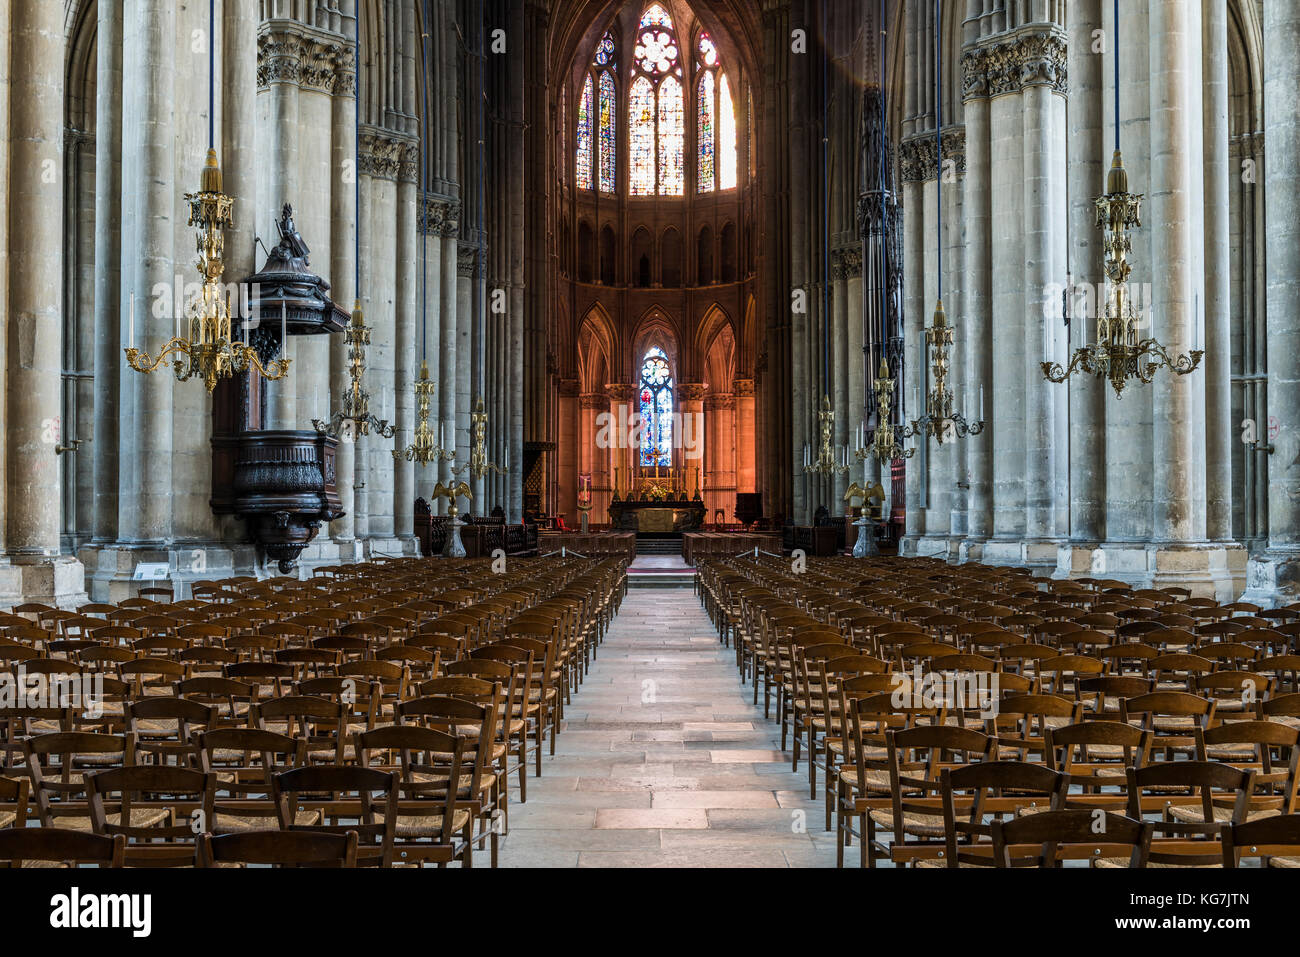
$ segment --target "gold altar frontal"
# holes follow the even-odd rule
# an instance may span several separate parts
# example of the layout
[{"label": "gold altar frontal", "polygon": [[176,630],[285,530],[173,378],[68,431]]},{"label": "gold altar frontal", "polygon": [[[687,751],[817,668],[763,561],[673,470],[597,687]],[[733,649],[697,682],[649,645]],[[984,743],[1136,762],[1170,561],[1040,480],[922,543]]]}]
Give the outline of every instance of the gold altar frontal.
[{"label": "gold altar frontal", "polygon": [[611,503],[610,508],[611,526],[617,530],[644,533],[671,533],[702,528],[705,509],[702,500],[650,501],[624,500]]},{"label": "gold altar frontal", "polygon": [[642,507],[637,510],[637,530],[643,532],[672,532],[678,528],[684,517],[691,514],[688,510],[669,507]]}]

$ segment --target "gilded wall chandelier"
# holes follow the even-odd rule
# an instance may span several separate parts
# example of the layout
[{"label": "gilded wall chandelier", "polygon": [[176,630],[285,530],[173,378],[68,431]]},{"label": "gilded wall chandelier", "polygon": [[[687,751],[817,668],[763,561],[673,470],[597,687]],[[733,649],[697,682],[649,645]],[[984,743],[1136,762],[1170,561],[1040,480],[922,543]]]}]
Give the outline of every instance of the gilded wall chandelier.
[{"label": "gilded wall chandelier", "polygon": [[360,301],[357,300],[345,334],[345,341],[348,347],[350,386],[344,397],[342,409],[334,413],[329,421],[313,420],[313,425],[318,433],[335,437],[354,438],[360,435],[369,435],[372,430],[385,438],[392,438],[396,428],[385,419],[378,418],[369,411],[369,393],[362,388],[361,379],[365,366],[365,347],[370,341],[370,329],[365,324]]},{"label": "gilded wall chandelier", "polygon": [[488,417],[482,396],[477,399],[475,410],[471,415],[472,441],[469,461],[451,470],[453,475],[459,476],[467,472],[471,478],[476,480],[492,472],[503,475],[508,473],[508,447],[505,453],[505,465],[498,465],[488,460],[486,448],[486,433]]},{"label": "gilded wall chandelier", "polygon": [[895,380],[889,376],[888,361],[882,356],[880,367],[873,386],[877,403],[877,424],[871,443],[859,446],[854,455],[859,460],[874,458],[883,466],[897,459],[910,458],[915,454],[915,447],[905,449],[897,443],[891,421],[892,396],[895,390]]},{"label": "gilded wall chandelier", "polygon": [[[1078,372],[1108,380],[1119,399],[1130,378],[1149,384],[1158,369],[1167,368],[1178,375],[1187,375],[1199,366],[1204,350],[1192,350],[1175,358],[1170,355],[1166,347],[1153,337],[1139,338],[1139,319],[1127,289],[1131,266],[1128,257],[1132,250],[1129,230],[1140,227],[1141,194],[1130,193],[1120,150],[1119,53],[1115,51],[1115,148],[1104,194],[1096,200],[1096,226],[1104,231],[1104,248],[1107,289],[1105,304],[1097,320],[1097,340],[1074,351],[1067,366],[1049,360],[1041,363],[1044,378],[1059,384]],[[1118,23],[1118,4],[1116,0],[1114,15]]]},{"label": "gilded wall chandelier", "polygon": [[804,450],[803,473],[825,476],[848,473],[848,455],[846,447],[834,446],[832,442],[835,414],[831,406],[829,397],[824,395],[821,410],[818,414],[820,434],[820,443],[815,455],[810,447],[805,443]]},{"label": "gilded wall chandelier", "polygon": [[[442,447],[442,441],[436,440],[429,423],[430,407],[430,400],[435,390],[435,383],[430,379],[426,360],[422,362],[420,377],[415,386],[418,414],[418,420],[412,443],[404,449],[394,450],[392,454],[395,460],[411,461],[424,467],[434,462],[454,460],[456,453]],[[445,434],[438,438],[445,439]]]},{"label": "gilded wall chandelier", "polygon": [[[233,199],[223,192],[223,180],[215,145],[214,119],[215,21],[214,3],[210,3],[209,56],[209,146],[198,192],[184,196],[190,208],[189,226],[198,227],[197,246],[199,258],[196,264],[202,278],[202,289],[187,307],[188,335],[172,337],[155,356],[134,347],[134,297],[129,318],[129,341],[124,353],[132,370],[149,375],[165,362],[170,359],[178,382],[199,376],[211,393],[220,379],[253,370],[269,380],[282,379],[288,372],[290,360],[283,355],[264,366],[252,345],[232,339],[231,296],[222,286],[224,243],[224,230],[233,226]],[[287,347],[287,330],[282,319],[282,351]]]},{"label": "gilded wall chandelier", "polygon": [[902,429],[901,435],[904,439],[922,436],[934,439],[940,446],[945,440],[979,434],[983,429],[983,421],[969,423],[961,413],[953,411],[953,393],[945,384],[950,368],[949,352],[954,342],[953,327],[948,324],[943,305],[943,217],[942,186],[944,174],[942,144],[943,117],[942,106],[942,33],[939,3],[935,1],[936,43],[935,55],[936,153],[936,267],[938,295],[931,326],[925,329],[926,357],[930,359],[934,386],[927,391],[924,414]]}]

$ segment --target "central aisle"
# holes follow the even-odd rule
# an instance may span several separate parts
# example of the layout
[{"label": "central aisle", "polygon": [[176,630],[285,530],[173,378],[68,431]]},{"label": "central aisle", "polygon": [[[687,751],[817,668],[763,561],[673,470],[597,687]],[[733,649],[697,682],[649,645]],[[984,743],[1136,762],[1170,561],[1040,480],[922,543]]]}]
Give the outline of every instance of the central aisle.
[{"label": "central aisle", "polygon": [[752,705],[752,688],[741,685],[732,649],[724,648],[692,590],[679,588],[631,588],[594,664],[569,708],[554,758],[544,757],[542,778],[529,777],[527,804],[511,799],[510,832],[501,843],[501,867],[585,867],[834,866],[835,850],[832,832],[825,832],[820,770],[818,798],[810,801],[805,763],[792,775],[789,755],[779,752],[779,726]]}]

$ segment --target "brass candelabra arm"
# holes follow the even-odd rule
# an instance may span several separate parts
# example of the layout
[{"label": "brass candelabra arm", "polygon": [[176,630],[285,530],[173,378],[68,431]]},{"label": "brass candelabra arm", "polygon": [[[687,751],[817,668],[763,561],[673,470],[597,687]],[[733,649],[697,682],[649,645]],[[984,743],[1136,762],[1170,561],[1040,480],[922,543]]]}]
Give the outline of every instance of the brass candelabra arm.
[{"label": "brass candelabra arm", "polygon": [[[372,432],[385,438],[392,438],[395,434],[395,426],[370,414],[361,417],[351,416],[342,411],[335,413],[329,421],[313,420],[313,427],[320,434],[349,441],[360,435],[368,435]],[[349,423],[353,424],[349,433]]]},{"label": "brass candelabra arm", "polygon": [[179,365],[183,364],[180,356],[190,357],[190,344],[188,340],[173,336],[163,347],[156,357],[152,357],[145,351],[130,347],[123,349],[129,366],[135,371],[147,374],[154,372],[171,357]]},{"label": "brass candelabra arm", "polygon": [[292,360],[286,357],[272,360],[264,367],[252,346],[243,346],[240,350],[248,368],[255,369],[265,380],[274,381],[284,378],[288,373]]},{"label": "brass candelabra arm", "polygon": [[60,455],[69,452],[77,452],[82,444],[91,440],[71,439],[68,445],[56,445],[55,450],[55,455]]}]

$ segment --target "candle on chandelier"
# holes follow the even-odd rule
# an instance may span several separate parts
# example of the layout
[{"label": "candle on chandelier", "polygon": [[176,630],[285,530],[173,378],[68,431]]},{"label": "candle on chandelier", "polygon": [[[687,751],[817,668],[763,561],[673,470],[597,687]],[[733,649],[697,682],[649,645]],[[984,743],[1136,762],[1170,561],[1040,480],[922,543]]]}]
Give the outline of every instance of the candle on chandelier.
[{"label": "candle on chandelier", "polygon": [[980,391],[980,416],[979,414],[980,421],[984,421],[984,388],[981,384]]},{"label": "candle on chandelier", "polygon": [[282,358],[287,358],[287,349],[288,345],[287,332],[287,303],[282,299],[281,345],[281,352]]},{"label": "candle on chandelier", "polygon": [[135,294],[131,293],[130,298],[128,331],[129,347],[134,349],[134,316]]}]

